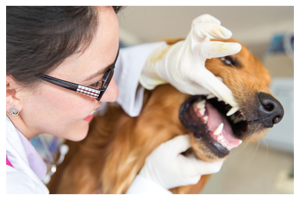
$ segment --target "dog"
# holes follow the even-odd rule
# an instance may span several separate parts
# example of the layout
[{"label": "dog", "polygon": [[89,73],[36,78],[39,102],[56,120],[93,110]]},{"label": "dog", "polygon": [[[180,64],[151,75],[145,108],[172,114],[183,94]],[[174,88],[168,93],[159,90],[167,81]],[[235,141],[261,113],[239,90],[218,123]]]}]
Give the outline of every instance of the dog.
[{"label": "dog", "polygon": [[[241,142],[253,142],[264,137],[271,128],[282,119],[284,112],[282,105],[272,94],[268,88],[271,80],[268,71],[258,59],[242,43],[242,50],[237,54],[220,58],[208,59],[205,64],[206,68],[222,80],[232,92],[234,98],[238,105],[238,111],[212,95],[193,95],[183,94],[169,84],[160,85],[151,91],[146,90],[144,94],[143,107],[138,117],[130,117],[118,106],[112,103],[104,116],[95,116],[90,124],[90,128],[87,138],[80,142],[66,142],[70,150],[64,161],[57,169],[48,186],[50,193],[94,193],[117,194],[125,193],[144,164],[146,157],[159,145],[179,135],[190,134],[191,148],[182,154],[186,156],[194,156],[202,160],[210,162],[227,158],[232,148],[236,148]],[[210,175],[203,175],[198,184],[173,188],[169,191],[175,194],[199,194],[204,187]],[[239,42],[233,39],[218,41],[231,42]],[[166,42],[170,45],[178,40],[170,40]]]}]

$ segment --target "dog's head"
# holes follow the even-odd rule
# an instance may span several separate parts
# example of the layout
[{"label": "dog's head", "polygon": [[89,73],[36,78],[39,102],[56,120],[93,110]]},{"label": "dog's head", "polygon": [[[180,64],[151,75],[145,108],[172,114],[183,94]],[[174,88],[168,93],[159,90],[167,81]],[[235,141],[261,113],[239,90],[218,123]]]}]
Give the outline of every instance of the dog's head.
[{"label": "dog's head", "polygon": [[[155,113],[156,104],[159,104],[161,114],[153,113],[153,120],[158,120],[161,116],[175,134],[174,135],[189,133],[191,136],[192,150],[201,160],[211,161],[224,158],[229,154],[231,149],[236,147],[242,142],[252,142],[264,137],[273,125],[281,121],[284,112],[282,106],[278,100],[273,96],[268,88],[270,81],[270,76],[267,70],[259,60],[242,44],[242,50],[237,54],[220,58],[214,58],[206,60],[206,68],[223,81],[232,92],[234,98],[238,105],[239,110],[231,109],[230,105],[224,103],[212,95],[205,96],[201,95],[192,96],[181,93],[169,85],[164,85],[157,87],[150,97],[144,109]],[[159,133],[159,127],[163,129],[163,122],[156,122],[157,130]],[[237,42],[234,39],[224,41]]]}]

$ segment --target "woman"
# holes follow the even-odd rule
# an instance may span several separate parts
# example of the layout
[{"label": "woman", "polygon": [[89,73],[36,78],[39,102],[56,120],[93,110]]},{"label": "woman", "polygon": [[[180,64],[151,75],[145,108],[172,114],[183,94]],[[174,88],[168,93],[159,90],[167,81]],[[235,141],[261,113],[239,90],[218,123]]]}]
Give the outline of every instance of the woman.
[{"label": "woman", "polygon": [[[50,193],[41,181],[46,172],[45,165],[28,140],[42,133],[46,133],[73,141],[79,141],[85,138],[88,132],[89,124],[93,117],[93,113],[98,110],[102,102],[112,102],[117,101],[129,115],[138,115],[141,107],[143,88],[138,84],[139,80],[144,87],[151,89],[160,84],[168,82],[180,90],[192,94],[196,92],[206,93],[209,88],[203,86],[199,83],[191,82],[193,75],[188,73],[180,65],[176,69],[160,61],[150,64],[149,59],[167,45],[163,43],[146,44],[122,51],[119,56],[119,46],[118,23],[116,15],[120,7],[7,7],[7,34],[6,117],[6,158],[7,162],[6,171],[6,183],[7,193]],[[169,193],[167,189],[179,186],[197,183],[203,174],[214,173],[220,170],[222,162],[207,163],[178,155],[190,147],[188,138],[180,136],[161,145],[149,155],[143,168],[129,189],[127,193]],[[202,44],[206,40],[195,40],[195,36],[189,36],[183,46],[178,46],[167,54],[164,59],[170,61],[180,58],[191,65],[201,65],[202,73],[198,72],[198,78],[206,76],[210,73],[205,69],[204,62],[206,58],[237,53],[241,48],[235,44],[216,44],[208,41],[208,46],[203,47],[200,56],[189,52],[183,55],[177,55],[185,46]],[[226,38],[231,36],[231,32],[221,26],[217,19],[206,15],[194,23],[209,24],[199,28],[206,36]],[[225,100],[229,96],[219,89],[226,86],[222,85],[214,93]],[[184,75],[178,82],[178,72]],[[118,85],[113,77],[114,69]],[[118,99],[118,86],[121,94]],[[76,88],[81,84],[82,90]],[[118,58],[118,62],[115,69],[115,63]],[[92,93],[85,93],[88,89]],[[168,159],[168,163],[163,163]]]}]

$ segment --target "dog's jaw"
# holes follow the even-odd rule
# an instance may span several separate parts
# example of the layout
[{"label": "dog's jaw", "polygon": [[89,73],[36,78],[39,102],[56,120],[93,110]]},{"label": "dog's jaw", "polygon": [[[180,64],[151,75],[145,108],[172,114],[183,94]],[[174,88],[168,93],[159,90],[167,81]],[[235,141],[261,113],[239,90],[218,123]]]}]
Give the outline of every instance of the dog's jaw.
[{"label": "dog's jaw", "polygon": [[[187,99],[182,105],[179,112],[179,118],[184,127],[186,127],[189,131],[193,133],[194,141],[198,144],[194,148],[194,152],[200,159],[204,160],[219,159],[223,158],[228,155],[231,149],[236,147],[241,144],[241,140],[237,139],[234,137],[230,122],[224,114],[221,114],[207,101],[206,96],[200,95],[196,95],[198,96],[193,96]],[[225,113],[230,110],[230,106],[227,106]],[[200,153],[201,151],[207,153]]]}]

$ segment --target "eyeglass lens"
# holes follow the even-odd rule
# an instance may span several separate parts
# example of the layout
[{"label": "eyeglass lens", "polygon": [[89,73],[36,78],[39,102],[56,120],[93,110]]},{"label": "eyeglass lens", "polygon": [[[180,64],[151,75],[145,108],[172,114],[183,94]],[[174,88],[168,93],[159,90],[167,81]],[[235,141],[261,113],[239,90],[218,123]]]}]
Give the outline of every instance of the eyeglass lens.
[{"label": "eyeglass lens", "polygon": [[106,90],[113,76],[114,69],[111,68],[104,74],[102,83],[101,88],[102,88],[106,89],[103,91],[102,90],[97,100],[99,99],[100,100]]}]

